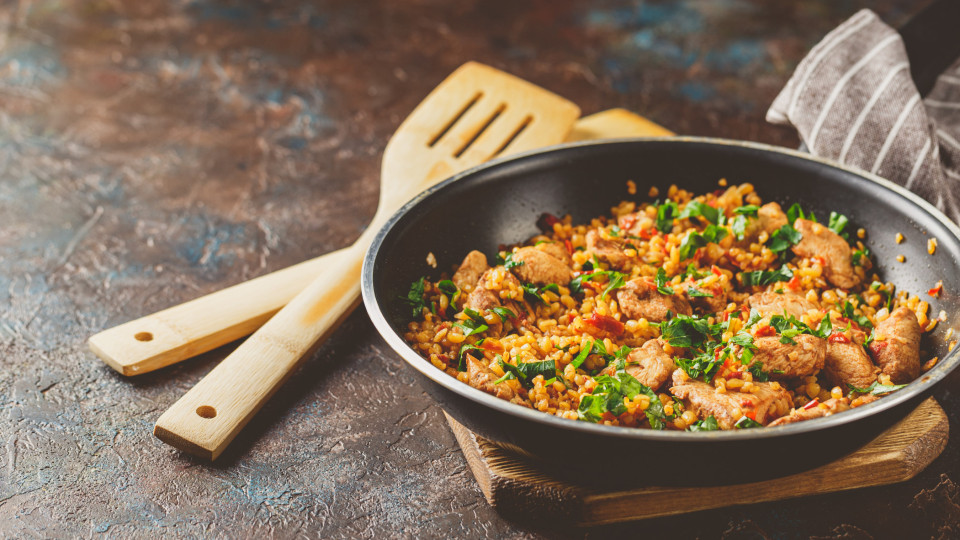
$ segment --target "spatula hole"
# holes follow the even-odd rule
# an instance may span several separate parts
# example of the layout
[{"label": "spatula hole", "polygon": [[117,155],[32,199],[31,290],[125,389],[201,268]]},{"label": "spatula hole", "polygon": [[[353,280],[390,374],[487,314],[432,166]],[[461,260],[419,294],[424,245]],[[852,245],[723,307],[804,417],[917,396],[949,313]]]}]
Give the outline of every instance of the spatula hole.
[{"label": "spatula hole", "polygon": [[152,333],[148,332],[140,332],[134,335],[136,340],[143,342],[147,342],[152,341],[154,337]]},{"label": "spatula hole", "polygon": [[478,92],[445,126],[442,130],[433,137],[428,143],[428,147],[433,147],[442,139],[444,135],[450,131],[453,127],[483,96],[483,92]]},{"label": "spatula hole", "polygon": [[196,408],[196,413],[201,417],[207,419],[211,419],[215,417],[217,413],[215,408],[211,406],[204,405]]},{"label": "spatula hole", "polygon": [[533,117],[528,114],[521,123],[511,135],[490,157],[491,159],[499,155],[515,140],[519,137],[522,133],[533,121]]},{"label": "spatula hole", "polygon": [[467,149],[471,147],[479,138],[494,122],[506,109],[506,104],[501,104],[476,132],[473,136],[469,138],[465,144],[454,154],[454,158],[458,158],[465,153]]}]

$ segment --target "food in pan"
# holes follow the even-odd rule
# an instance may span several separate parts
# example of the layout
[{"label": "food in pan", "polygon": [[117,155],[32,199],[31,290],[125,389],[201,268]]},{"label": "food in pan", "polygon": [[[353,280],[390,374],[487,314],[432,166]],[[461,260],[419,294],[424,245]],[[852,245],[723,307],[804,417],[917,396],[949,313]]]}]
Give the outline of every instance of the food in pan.
[{"label": "food in pan", "polygon": [[[921,364],[920,337],[939,322],[928,318],[929,303],[881,280],[872,270],[871,254],[863,241],[867,232],[856,228],[839,212],[817,217],[796,203],[785,210],[777,202],[764,203],[749,183],[698,196],[672,185],[662,200],[622,203],[612,209],[612,215],[574,226],[570,217],[542,216],[538,224],[544,233],[491,256],[472,250],[453,273],[433,282],[425,278],[415,281],[404,299],[412,309],[405,340],[436,367],[467,384],[505,400],[563,418],[629,427],[696,431],[740,429],[787,424],[835,414],[871,402],[904,386],[937,361]],[[649,200],[659,195],[652,187]]]}]

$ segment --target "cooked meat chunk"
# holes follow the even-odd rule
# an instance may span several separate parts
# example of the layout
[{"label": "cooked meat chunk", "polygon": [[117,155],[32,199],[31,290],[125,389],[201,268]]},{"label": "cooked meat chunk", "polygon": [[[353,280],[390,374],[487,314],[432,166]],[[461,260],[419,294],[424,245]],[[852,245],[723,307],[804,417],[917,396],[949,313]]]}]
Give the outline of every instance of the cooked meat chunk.
[{"label": "cooked meat chunk", "polygon": [[[483,287],[481,282],[469,294],[463,307],[473,309],[482,315],[492,308],[497,307],[502,305],[496,293]],[[488,324],[488,331],[493,335],[499,335],[502,329],[502,323],[496,323],[494,324]]]},{"label": "cooked meat chunk", "polygon": [[853,340],[848,342],[828,339],[825,362],[823,373],[831,384],[837,385],[845,389],[850,385],[858,387],[867,387],[876,380],[879,370],[871,361],[860,342],[860,336],[855,336]]},{"label": "cooked meat chunk", "polygon": [[883,373],[889,375],[892,381],[897,384],[908,383],[919,376],[921,365],[919,355],[919,347],[922,330],[914,313],[906,307],[899,307],[891,313],[887,319],[877,324],[875,331],[876,339],[869,345],[874,360],[881,369]]},{"label": "cooked meat chunk", "polygon": [[745,415],[754,419],[759,423],[764,424],[787,413],[793,406],[790,396],[778,383],[763,383],[753,382],[756,393],[730,391],[719,394],[714,386],[697,380],[687,379],[683,370],[677,369],[672,376],[674,386],[670,387],[670,392],[679,398],[684,400],[688,408],[694,411],[700,418],[715,417],[721,429],[727,430],[733,429],[737,421]]},{"label": "cooked meat chunk", "polygon": [[[824,367],[827,346],[825,340],[808,334],[801,334],[792,338],[795,344],[781,343],[779,336],[756,337],[753,344],[757,347],[752,362],[761,362],[763,370],[769,373],[772,378],[779,379],[795,378],[812,375]],[[741,352],[738,345],[735,355],[739,356]]]},{"label": "cooked meat chunk", "polygon": [[761,206],[758,210],[756,218],[750,218],[744,232],[744,239],[737,244],[744,247],[757,240],[761,232],[766,232],[768,236],[784,225],[788,224],[788,219],[779,204],[775,202],[771,202]]},{"label": "cooked meat chunk", "polygon": [[716,198],[717,207],[727,212],[743,205],[743,198],[740,192],[739,186],[731,186]]},{"label": "cooked meat chunk", "polygon": [[[732,287],[728,279],[724,277],[709,286],[702,286],[691,283],[682,284],[681,287],[685,293],[691,305],[702,314],[714,313],[718,313],[724,310],[728,302],[728,294],[732,291]],[[703,293],[713,294],[711,296],[691,296],[691,288]]]},{"label": "cooked meat chunk", "polygon": [[651,339],[638,348],[634,348],[627,357],[625,371],[634,377],[641,383],[656,391],[669,379],[671,374],[677,369],[672,357],[663,350],[662,342],[658,339]]},{"label": "cooked meat chunk", "polygon": [[487,258],[482,252],[474,250],[468,253],[459,267],[452,277],[454,284],[463,291],[469,292],[475,287],[481,275],[489,269]]},{"label": "cooked meat chunk", "polygon": [[775,202],[771,202],[761,206],[758,210],[757,224],[761,230],[770,234],[777,230],[784,225],[788,224],[788,220],[786,215],[779,204]]},{"label": "cooked meat chunk", "polygon": [[850,409],[850,407],[846,401],[832,398],[824,402],[802,408],[792,410],[787,416],[783,416],[767,425],[771,426],[778,426],[827,416]]},{"label": "cooked meat chunk", "polygon": [[586,236],[586,253],[597,257],[599,260],[607,263],[614,268],[621,270],[625,268],[631,259],[625,254],[622,242],[611,239],[604,239],[597,230],[590,230]]},{"label": "cooked meat chunk", "polygon": [[785,312],[799,320],[806,311],[818,309],[816,305],[808,300],[803,296],[787,290],[780,294],[773,291],[767,291],[751,295],[748,300],[751,309],[757,310],[762,316],[767,317],[775,315],[783,315]]},{"label": "cooked meat chunk", "polygon": [[493,384],[499,377],[486,365],[480,360],[469,354],[465,355],[468,379],[468,384],[473,387],[500,398],[529,407],[529,403],[525,400],[519,397],[513,389],[506,381],[499,384]]},{"label": "cooked meat chunk", "polygon": [[556,258],[562,262],[567,266],[571,266],[572,262],[572,258],[566,247],[562,244],[558,242],[548,241],[539,243],[534,247]]},{"label": "cooked meat chunk", "polygon": [[798,218],[794,224],[794,228],[802,234],[802,239],[791,248],[795,254],[802,257],[821,257],[824,262],[824,273],[827,281],[838,287],[847,288],[853,287],[860,283],[861,279],[855,272],[851,261],[851,251],[849,245],[844,239],[824,225],[807,220]]},{"label": "cooked meat chunk", "polygon": [[631,319],[637,320],[644,318],[651,322],[660,322],[667,319],[668,313],[690,315],[692,314],[691,306],[684,296],[678,294],[670,295],[664,295],[658,292],[655,285],[642,278],[637,278],[627,282],[616,294],[621,312]]},{"label": "cooked meat chunk", "polygon": [[567,285],[573,277],[571,268],[563,261],[533,246],[519,248],[513,255],[513,260],[524,264],[515,266],[511,269],[522,281],[539,285],[553,284]]}]

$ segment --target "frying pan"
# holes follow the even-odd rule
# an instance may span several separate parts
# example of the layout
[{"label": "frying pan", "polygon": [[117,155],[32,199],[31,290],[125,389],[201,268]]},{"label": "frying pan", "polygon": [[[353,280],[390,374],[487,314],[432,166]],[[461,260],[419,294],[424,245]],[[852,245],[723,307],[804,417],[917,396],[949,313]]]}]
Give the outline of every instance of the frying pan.
[{"label": "frying pan", "polygon": [[[788,149],[721,139],[679,137],[666,139],[630,139],[561,145],[481,165],[441,182],[400,209],[380,231],[366,254],[362,274],[362,297],[371,319],[388,344],[412,367],[425,391],[453,418],[481,436],[532,455],[563,473],[586,479],[704,484],[748,481],[788,474],[826,463],[861,446],[909,412],[960,363],[957,350],[949,352],[944,333],[960,313],[960,229],[923,199],[884,179]],[[825,218],[833,210],[848,216],[853,231],[863,226],[881,278],[930,301],[931,319],[944,309],[948,317],[921,344],[927,358],[939,356],[939,364],[905,388],[875,402],[841,414],[775,428],[690,433],[607,426],[558,418],[495,398],[442,373],[401,338],[410,319],[408,306],[401,301],[412,282],[425,274],[433,279],[458,264],[472,248],[493,256],[501,245],[522,242],[539,232],[535,224],[541,213],[571,214],[576,224],[608,212],[623,199],[644,201],[651,185],[664,192],[671,183],[698,194],[715,190],[721,177],[733,184],[751,182],[765,202],[776,201],[785,207],[795,202]],[[944,291],[937,300],[924,293],[942,278]],[[940,244],[934,256],[927,253],[927,238],[935,237]],[[637,183],[637,196],[627,194],[627,180]],[[428,252],[436,256],[437,269],[426,266]],[[901,245],[893,241],[897,231],[907,238]],[[899,253],[907,258],[903,264],[895,260]]]}]

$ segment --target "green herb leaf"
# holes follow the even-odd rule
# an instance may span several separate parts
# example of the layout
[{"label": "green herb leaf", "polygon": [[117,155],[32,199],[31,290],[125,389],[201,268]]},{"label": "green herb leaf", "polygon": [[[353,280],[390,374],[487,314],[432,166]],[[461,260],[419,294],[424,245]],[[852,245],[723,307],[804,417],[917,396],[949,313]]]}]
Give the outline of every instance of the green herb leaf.
[{"label": "green herb leaf", "polygon": [[678,204],[672,201],[667,201],[667,202],[658,206],[655,226],[660,232],[667,233],[671,232],[673,228],[673,220],[678,216]]},{"label": "green herb leaf", "polygon": [[843,308],[843,312],[845,317],[857,323],[858,326],[865,329],[872,329],[873,325],[867,317],[863,315],[856,315],[854,311],[855,309],[849,300],[845,300]]},{"label": "green herb leaf", "polygon": [[748,226],[748,218],[744,215],[739,215],[734,218],[731,224],[731,229],[737,240],[743,240],[745,235],[747,224]]},{"label": "green herb leaf", "polygon": [[793,277],[793,272],[784,263],[778,271],[762,271],[744,272],[740,274],[744,286],[762,286],[783,281],[787,281]]},{"label": "green herb leaf", "polygon": [[406,297],[401,297],[402,300],[410,305],[411,309],[412,317],[416,318],[420,316],[423,308],[430,309],[430,307],[424,299],[425,289],[425,277],[422,277],[412,283]]},{"label": "green herb leaf", "polygon": [[742,416],[734,425],[736,429],[745,429],[752,428],[761,427],[763,425],[751,419],[746,416]]},{"label": "green herb leaf", "polygon": [[490,308],[490,311],[494,312],[500,318],[501,322],[505,322],[509,319],[516,319],[516,315],[513,311],[508,308],[500,306],[495,306]]},{"label": "green herb leaf", "polygon": [[719,429],[718,423],[716,419],[712,414],[704,420],[699,420],[687,428],[688,431],[696,432],[701,431],[715,431]]},{"label": "green herb leaf", "polygon": [[681,244],[679,253],[681,260],[688,259],[693,256],[697,249],[705,246],[709,243],[717,243],[723,239],[728,233],[726,229],[710,223],[702,232],[692,231],[685,237]]},{"label": "green herb leaf", "polygon": [[713,224],[717,224],[720,214],[718,209],[696,200],[692,200],[686,205],[684,209],[678,217],[681,219],[695,217],[701,217]]},{"label": "green herb leaf", "polygon": [[655,281],[657,286],[657,290],[660,294],[669,295],[673,295],[675,290],[671,287],[666,286],[667,280],[664,268],[660,267],[657,271],[655,278]]},{"label": "green herb leaf", "polygon": [[702,291],[696,288],[691,286],[686,289],[687,295],[692,298],[697,297],[715,297],[712,293]]},{"label": "green herb leaf", "polygon": [[506,381],[507,380],[513,380],[517,379],[513,372],[509,371],[507,371],[503,376],[494,381],[493,380],[493,384],[499,384]]},{"label": "green herb leaf", "polygon": [[[464,356],[465,354],[469,354],[479,359],[483,357],[483,349],[477,345],[482,344],[483,340],[481,340],[476,344],[465,344],[461,346],[458,356],[458,371],[466,371],[466,360]],[[471,351],[477,351],[481,354],[475,354]]]},{"label": "green herb leaf", "polygon": [[769,382],[769,373],[762,369],[763,366],[761,362],[757,361],[752,363],[747,369],[752,375],[755,380],[761,382]]},{"label": "green herb leaf", "polygon": [[791,225],[787,224],[782,226],[770,236],[769,249],[775,253],[779,253],[784,251],[799,242],[802,238],[802,234]]},{"label": "green herb leaf", "polygon": [[516,261],[513,259],[514,253],[511,252],[506,255],[506,257],[502,257],[498,254],[495,260],[495,264],[504,266],[507,270],[526,264],[522,261]]},{"label": "green herb leaf", "polygon": [[848,218],[844,215],[836,212],[831,212],[829,217],[828,228],[837,234],[846,238],[847,235],[843,232],[849,222]]},{"label": "green herb leaf", "polygon": [[505,361],[499,354],[496,359],[503,370],[508,373],[512,373],[521,384],[526,388],[531,388],[533,385],[533,379],[538,375],[542,375],[545,379],[556,377],[556,366],[554,360],[548,360],[537,362],[520,362],[515,365]]},{"label": "green herb leaf", "polygon": [[660,323],[661,337],[674,347],[701,347],[706,340],[719,337],[723,330],[721,324],[710,325],[706,318],[679,314]]},{"label": "green herb leaf", "polygon": [[866,388],[858,388],[850,384],[846,384],[852,392],[863,394],[867,394],[880,395],[889,393],[900,389],[908,385],[905,384],[897,385],[883,385],[876,381]]},{"label": "green herb leaf", "polygon": [[871,253],[869,248],[865,247],[862,249],[856,249],[853,253],[851,257],[851,261],[854,266],[864,266],[866,261],[870,261]]},{"label": "green herb leaf", "polygon": [[758,215],[759,206],[755,205],[744,205],[733,210],[734,214],[747,216],[752,217],[757,217]]}]

